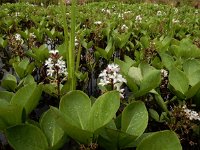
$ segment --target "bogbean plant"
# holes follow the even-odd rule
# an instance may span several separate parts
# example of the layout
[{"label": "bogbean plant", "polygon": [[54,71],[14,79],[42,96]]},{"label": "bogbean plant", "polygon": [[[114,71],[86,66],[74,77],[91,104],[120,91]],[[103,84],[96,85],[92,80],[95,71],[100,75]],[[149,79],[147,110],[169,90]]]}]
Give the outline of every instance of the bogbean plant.
[{"label": "bogbean plant", "polygon": [[[168,8],[162,5],[150,5],[142,4],[128,5],[120,4],[119,9],[117,3],[98,3],[98,9],[95,2],[85,6],[75,7],[75,0],[73,0],[70,12],[62,2],[60,6],[50,6],[46,8],[24,4],[6,4],[1,6],[0,21],[0,37],[1,59],[4,76],[1,81],[0,102],[0,131],[5,135],[10,146],[17,150],[25,149],[32,150],[60,149],[65,143],[68,147],[72,139],[78,143],[80,149],[122,149],[135,148],[139,150],[177,150],[182,149],[181,145],[197,145],[199,123],[200,117],[196,111],[199,107],[199,91],[200,87],[199,68],[200,63],[199,58],[200,54],[199,41],[199,15],[197,10],[185,7],[179,9],[175,8]],[[37,113],[39,103],[47,103],[52,100],[56,101],[43,114],[40,118],[32,119],[33,113]],[[88,95],[85,86],[89,81],[99,87],[96,95]],[[76,15],[78,7],[80,12]],[[182,25],[178,24],[181,20]],[[193,108],[194,103],[197,107]]]}]

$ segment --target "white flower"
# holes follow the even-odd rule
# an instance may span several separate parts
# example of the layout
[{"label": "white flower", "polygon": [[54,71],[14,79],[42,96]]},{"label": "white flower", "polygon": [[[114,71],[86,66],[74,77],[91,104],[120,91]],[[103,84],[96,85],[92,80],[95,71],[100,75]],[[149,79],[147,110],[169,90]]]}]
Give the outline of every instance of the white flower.
[{"label": "white flower", "polygon": [[112,14],[111,13],[109,9],[102,9],[101,11],[108,14]]},{"label": "white flower", "polygon": [[57,50],[50,50],[49,53],[54,55],[58,54],[59,51]]},{"label": "white flower", "polygon": [[79,44],[79,42],[77,38],[75,36],[75,46],[78,46]]},{"label": "white flower", "polygon": [[120,70],[119,65],[112,63],[113,64],[109,64],[107,68],[108,70],[109,68],[109,71],[115,72],[119,72]]},{"label": "white flower", "polygon": [[47,71],[47,76],[51,76],[52,77],[55,71],[54,69],[50,68],[48,68]]},{"label": "white flower", "polygon": [[51,56],[50,54],[50,58],[47,58],[49,59],[45,61],[45,64],[47,68],[47,76],[52,76],[50,77],[57,78],[58,76],[59,75],[63,75],[67,76],[68,75],[66,66],[65,61],[62,60],[62,56],[58,58],[59,55],[56,54],[58,54],[58,50],[52,50],[48,52],[52,54]]},{"label": "white flower", "polygon": [[17,41],[21,41],[22,39],[21,40],[21,35],[17,33],[16,35],[15,33],[15,38]]},{"label": "white flower", "polygon": [[131,11],[128,11],[124,12],[124,14],[128,14],[133,12]]},{"label": "white flower", "polygon": [[124,98],[123,93],[124,90],[120,88],[122,84],[127,82],[125,78],[123,78],[123,76],[119,73],[120,71],[119,65],[112,63],[113,64],[109,64],[106,69],[103,70],[99,75],[100,80],[99,85],[103,86],[107,85],[112,84],[115,90],[119,91],[122,98]]},{"label": "white flower", "polygon": [[199,114],[195,111],[191,111],[193,110],[188,109],[186,105],[185,105],[181,108],[183,108],[185,113],[186,113],[186,117],[190,119],[191,120],[199,120],[200,122],[200,118]]},{"label": "white flower", "polygon": [[124,24],[121,26],[121,30],[128,30],[128,27]]},{"label": "white flower", "polygon": [[16,17],[20,16],[20,14],[21,13],[17,12],[15,14]]},{"label": "white flower", "polygon": [[161,73],[163,77],[168,77],[168,71],[164,69],[161,69]]},{"label": "white flower", "polygon": [[119,13],[118,16],[120,18],[124,19],[124,15]]},{"label": "white flower", "polygon": [[137,15],[139,16],[136,16],[135,21],[141,23],[142,19],[141,15]]},{"label": "white flower", "polygon": [[157,11],[157,16],[162,16],[162,12],[161,11]]},{"label": "white flower", "polygon": [[181,21],[174,19],[171,21],[174,23],[179,23]]},{"label": "white flower", "polygon": [[195,10],[195,14],[198,14],[198,10]]},{"label": "white flower", "polygon": [[99,25],[103,23],[101,21],[97,21],[93,23],[96,25]]}]

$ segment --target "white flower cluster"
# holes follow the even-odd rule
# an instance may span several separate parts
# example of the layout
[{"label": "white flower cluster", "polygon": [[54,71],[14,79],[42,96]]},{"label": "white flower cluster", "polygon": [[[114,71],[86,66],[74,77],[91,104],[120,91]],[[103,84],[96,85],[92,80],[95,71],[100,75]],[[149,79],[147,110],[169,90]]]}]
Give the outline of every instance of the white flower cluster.
[{"label": "white flower cluster", "polygon": [[24,42],[24,41],[21,37],[21,35],[17,33],[18,34],[14,34],[16,35],[14,36],[16,40],[16,41],[21,42],[22,45]]},{"label": "white flower cluster", "polygon": [[111,14],[111,11],[108,9],[102,9],[101,11],[104,13]]},{"label": "white flower cluster", "polygon": [[157,11],[157,16],[162,16],[162,12],[161,11]]},{"label": "white flower cluster", "polygon": [[68,74],[66,66],[65,61],[62,60],[62,56],[60,57],[58,53],[58,50],[50,50],[49,53],[51,54],[50,57],[51,58],[47,58],[49,59],[45,61],[45,65],[47,66],[47,76],[53,77],[56,78],[59,76],[57,75],[63,75],[67,76]]},{"label": "white flower cluster", "polygon": [[173,19],[172,22],[174,23],[178,23],[181,22],[177,19]]},{"label": "white flower cluster", "polygon": [[128,30],[128,27],[124,24],[121,26],[121,30]]},{"label": "white flower cluster", "polygon": [[139,16],[136,16],[135,21],[141,23],[142,22],[142,18],[141,15],[137,15]]},{"label": "white flower cluster", "polygon": [[75,36],[75,46],[78,46],[79,45],[79,41]]},{"label": "white flower cluster", "polygon": [[109,64],[106,69],[103,70],[99,75],[100,81],[99,85],[105,86],[106,85],[113,85],[114,89],[120,92],[120,95],[123,99],[124,97],[123,93],[124,91],[125,90],[120,88],[122,84],[127,82],[125,78],[123,78],[123,76],[119,73],[120,71],[120,69],[118,65],[113,63],[111,64]]},{"label": "white flower cluster", "polygon": [[199,114],[195,111],[191,111],[193,110],[188,109],[186,105],[185,105],[181,108],[183,108],[185,113],[186,113],[186,117],[190,119],[191,120],[199,120],[200,122],[200,118]]},{"label": "white flower cluster", "polygon": [[168,71],[164,69],[161,69],[161,73],[164,78],[167,77],[168,77]]},{"label": "white flower cluster", "polygon": [[22,39],[21,40],[21,35],[17,33],[16,35],[15,33],[15,38],[17,41],[21,41]]},{"label": "white flower cluster", "polygon": [[97,21],[93,23],[96,25],[101,25],[103,23],[101,21]]}]

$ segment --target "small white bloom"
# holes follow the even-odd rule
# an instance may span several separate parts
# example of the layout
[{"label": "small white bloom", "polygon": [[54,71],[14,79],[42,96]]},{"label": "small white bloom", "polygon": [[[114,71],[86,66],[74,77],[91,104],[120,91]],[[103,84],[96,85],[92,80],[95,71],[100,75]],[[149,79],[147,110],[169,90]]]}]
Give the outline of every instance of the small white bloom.
[{"label": "small white bloom", "polygon": [[198,10],[195,10],[195,14],[198,14]]},{"label": "small white bloom", "polygon": [[93,23],[96,25],[101,25],[103,23],[101,21],[97,21]]},{"label": "small white bloom", "polygon": [[185,105],[181,108],[183,108],[187,118],[189,118],[191,120],[199,120],[200,122],[200,117],[198,113],[195,111],[191,111],[193,110],[188,109],[186,105]]},{"label": "small white bloom", "polygon": [[179,23],[181,21],[174,19],[171,21],[174,23]]},{"label": "small white bloom", "polygon": [[124,14],[129,14],[133,12],[131,11],[128,11],[124,12]]},{"label": "small white bloom", "polygon": [[118,18],[120,18],[124,19],[124,15],[119,13],[118,16]]},{"label": "small white bloom", "polygon": [[139,16],[136,16],[135,21],[141,23],[142,19],[141,15],[137,15]]},{"label": "small white bloom", "polygon": [[168,71],[164,69],[161,69],[161,73],[163,77],[168,77]]},{"label": "small white bloom", "polygon": [[59,51],[57,50],[50,50],[49,53],[54,55],[58,54]]},{"label": "small white bloom", "polygon": [[128,30],[128,27],[124,24],[121,26],[121,30]]},{"label": "small white bloom", "polygon": [[162,12],[161,11],[157,11],[157,16],[162,16]]},{"label": "small white bloom", "polygon": [[20,16],[20,14],[21,13],[17,12],[15,14],[16,17]]},{"label": "small white bloom", "polygon": [[21,41],[22,39],[21,40],[21,35],[17,33],[16,35],[15,33],[15,38],[17,41]]},{"label": "small white bloom", "polygon": [[77,38],[75,36],[75,46],[78,46],[79,44],[79,42]]}]

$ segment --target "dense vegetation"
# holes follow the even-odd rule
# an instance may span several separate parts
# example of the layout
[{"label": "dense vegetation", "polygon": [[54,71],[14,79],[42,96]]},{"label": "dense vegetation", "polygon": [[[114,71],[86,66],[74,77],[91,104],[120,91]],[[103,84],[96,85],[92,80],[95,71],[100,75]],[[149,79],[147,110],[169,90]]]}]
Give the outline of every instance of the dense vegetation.
[{"label": "dense vegetation", "polygon": [[70,86],[72,79],[68,79],[69,64],[68,55],[66,49],[66,35],[72,37],[73,26],[65,28],[65,20],[68,25],[73,22],[71,15],[71,5],[67,6],[67,12],[63,14],[63,8],[59,5],[49,5],[45,7],[28,3],[1,4],[0,9],[0,79],[1,83],[0,92],[0,132],[7,138],[1,141],[1,149],[13,148],[17,150],[25,149],[38,150],[66,148],[71,149],[128,149],[149,150],[172,149],[177,150],[182,149],[198,149],[200,144],[199,137],[199,125],[200,117],[198,113],[200,109],[200,14],[199,9],[185,5],[180,7],[169,5],[142,3],[128,4],[114,2],[92,2],[77,6],[76,10],[75,43],[71,42],[75,45],[74,84],[76,90],[71,91]]}]

